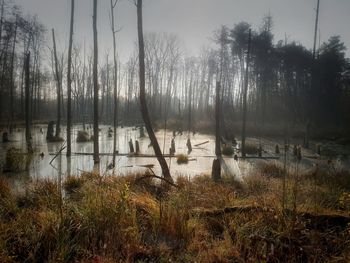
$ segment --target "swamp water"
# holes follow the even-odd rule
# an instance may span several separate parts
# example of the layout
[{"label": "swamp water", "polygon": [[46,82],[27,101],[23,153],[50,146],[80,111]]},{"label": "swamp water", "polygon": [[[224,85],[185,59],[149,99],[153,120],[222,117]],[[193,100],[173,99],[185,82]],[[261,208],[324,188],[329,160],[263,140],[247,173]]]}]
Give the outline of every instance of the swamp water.
[{"label": "swamp water", "polygon": [[[89,172],[95,169],[93,161],[93,142],[76,143],[78,131],[82,129],[82,125],[74,125],[72,132],[72,158],[66,158],[65,150],[50,164],[56,153],[61,149],[63,142],[46,142],[46,135],[47,126],[35,125],[32,129],[33,145],[35,153],[28,172],[16,173],[8,173],[8,177],[13,181],[15,185],[28,179],[44,178],[57,179],[60,173],[63,177],[68,174],[77,175],[85,171]],[[113,142],[113,137],[108,136],[109,126],[100,125],[99,144],[101,156],[100,163],[98,168],[101,174],[125,175],[131,172],[143,172],[147,170],[144,166],[154,165],[153,171],[159,176],[162,172],[155,157],[149,157],[155,155],[147,136],[140,138],[140,129],[133,127],[119,127],[117,131],[117,149],[120,155],[116,157],[116,168],[108,171],[107,166],[112,162]],[[210,174],[213,160],[215,155],[215,136],[196,133],[190,135],[193,150],[189,156],[189,164],[177,164],[176,157],[166,159],[173,177],[182,176],[192,177],[201,174]],[[249,140],[256,145],[262,144],[264,150],[263,156],[270,159],[264,160],[252,158],[235,160],[231,157],[224,157],[223,172],[239,179],[253,171],[263,162],[276,162],[282,165],[284,158],[282,142],[266,139],[260,139],[250,138]],[[0,168],[4,167],[6,152],[9,148],[26,149],[25,136],[25,131],[22,127],[9,135],[10,143],[0,143]],[[338,169],[349,169],[349,147],[343,147],[325,141],[323,148],[330,149],[339,153],[336,157],[332,157]],[[299,164],[300,171],[312,168],[317,164],[322,166],[327,163],[328,157],[317,157],[314,151],[303,149],[303,156],[307,156]],[[156,134],[160,147],[164,154],[168,154],[174,134],[170,131],[159,130]],[[176,149],[175,157],[178,154],[187,154],[187,132],[182,134],[174,137]],[[146,157],[129,157],[129,140],[133,140],[135,149],[135,140],[139,141],[141,154],[150,155]],[[289,150],[287,157],[289,169],[294,169],[295,158]],[[274,148],[277,143],[281,146],[281,154],[274,154]],[[62,126],[61,137],[66,138],[66,127]],[[87,132],[92,135],[91,126],[87,126]],[[205,144],[198,146],[194,146],[205,142]],[[311,148],[316,148],[314,144]]]}]

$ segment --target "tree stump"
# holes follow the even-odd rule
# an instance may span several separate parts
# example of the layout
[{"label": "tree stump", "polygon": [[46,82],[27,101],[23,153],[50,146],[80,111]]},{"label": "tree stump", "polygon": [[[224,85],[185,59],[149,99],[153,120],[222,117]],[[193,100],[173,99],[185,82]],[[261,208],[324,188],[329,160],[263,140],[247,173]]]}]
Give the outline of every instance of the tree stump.
[{"label": "tree stump", "polygon": [[213,161],[212,170],[212,177],[213,181],[217,182],[218,181],[221,179],[221,166],[220,159],[216,159]]},{"label": "tree stump", "polygon": [[275,147],[275,152],[276,154],[280,154],[280,149],[278,143]]},{"label": "tree stump", "polygon": [[46,136],[46,140],[51,141],[54,139],[54,127],[55,123],[54,121],[50,121],[48,125],[47,133]]},{"label": "tree stump", "polygon": [[144,132],[144,128],[142,125],[140,128],[140,138],[146,137],[145,136]]},{"label": "tree stump", "polygon": [[139,142],[138,140],[135,141],[136,153],[140,153],[140,149]]},{"label": "tree stump", "polygon": [[133,143],[132,139],[130,139],[129,144],[130,153],[134,153],[135,152],[134,149]]},{"label": "tree stump", "polygon": [[170,154],[173,155],[174,155],[176,151],[175,146],[175,142],[173,138],[171,141],[171,150]]},{"label": "tree stump", "polygon": [[191,141],[192,140],[188,139],[186,145],[188,149],[188,153],[191,153],[192,152],[192,148]]}]

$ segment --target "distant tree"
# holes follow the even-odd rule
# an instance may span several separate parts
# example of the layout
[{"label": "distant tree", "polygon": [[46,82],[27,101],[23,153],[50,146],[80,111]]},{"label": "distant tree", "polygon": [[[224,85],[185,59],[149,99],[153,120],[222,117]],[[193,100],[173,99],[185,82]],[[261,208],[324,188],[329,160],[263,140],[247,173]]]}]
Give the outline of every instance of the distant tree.
[{"label": "distant tree", "polygon": [[346,48],[343,42],[341,41],[340,36],[333,36],[325,43],[321,47],[319,51],[319,56],[317,60],[317,76],[319,80],[317,84],[318,89],[315,94],[317,103],[316,111],[318,116],[317,116],[315,121],[319,124],[325,121],[331,123],[339,125],[341,122],[341,114],[340,110],[341,108],[342,80],[343,74],[346,70],[349,64],[345,57]]},{"label": "distant tree", "polygon": [[246,126],[247,106],[247,92],[249,80],[249,68],[250,62],[251,42],[251,30],[249,30],[248,39],[248,46],[246,60],[246,68],[245,81],[243,93],[243,107],[242,128],[242,157],[246,157],[246,150],[245,146],[246,134]]}]

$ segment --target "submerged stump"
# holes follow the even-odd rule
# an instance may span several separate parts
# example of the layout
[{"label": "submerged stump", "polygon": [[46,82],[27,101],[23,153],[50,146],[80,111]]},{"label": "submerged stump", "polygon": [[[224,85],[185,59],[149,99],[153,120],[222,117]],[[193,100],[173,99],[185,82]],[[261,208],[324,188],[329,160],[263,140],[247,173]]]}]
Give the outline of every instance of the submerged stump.
[{"label": "submerged stump", "polygon": [[51,141],[53,141],[54,137],[54,127],[55,123],[54,121],[50,121],[48,124],[48,127],[46,135],[46,140]]}]

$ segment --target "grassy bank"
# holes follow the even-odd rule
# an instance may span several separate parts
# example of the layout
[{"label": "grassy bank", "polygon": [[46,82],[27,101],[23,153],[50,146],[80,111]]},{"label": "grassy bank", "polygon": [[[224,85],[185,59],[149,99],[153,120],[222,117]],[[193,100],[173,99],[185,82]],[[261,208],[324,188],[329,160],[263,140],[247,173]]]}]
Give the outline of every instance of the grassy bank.
[{"label": "grassy bank", "polygon": [[176,181],[177,187],[163,185],[146,174],[134,174],[123,177],[102,177],[96,174],[83,174],[79,177],[68,177],[63,183],[63,198],[56,182],[48,180],[40,180],[29,182],[22,193],[13,193],[6,179],[0,179],[0,262],[170,262],[252,262],[350,262],[350,232],[348,215],[350,210],[350,174],[346,171],[312,171],[306,174],[298,174],[293,166],[286,174],[282,168],[275,164],[264,163],[259,172],[246,178],[243,182],[237,182],[233,177],[224,177],[220,183],[213,183],[209,176],[199,176],[190,180],[180,176]]}]

